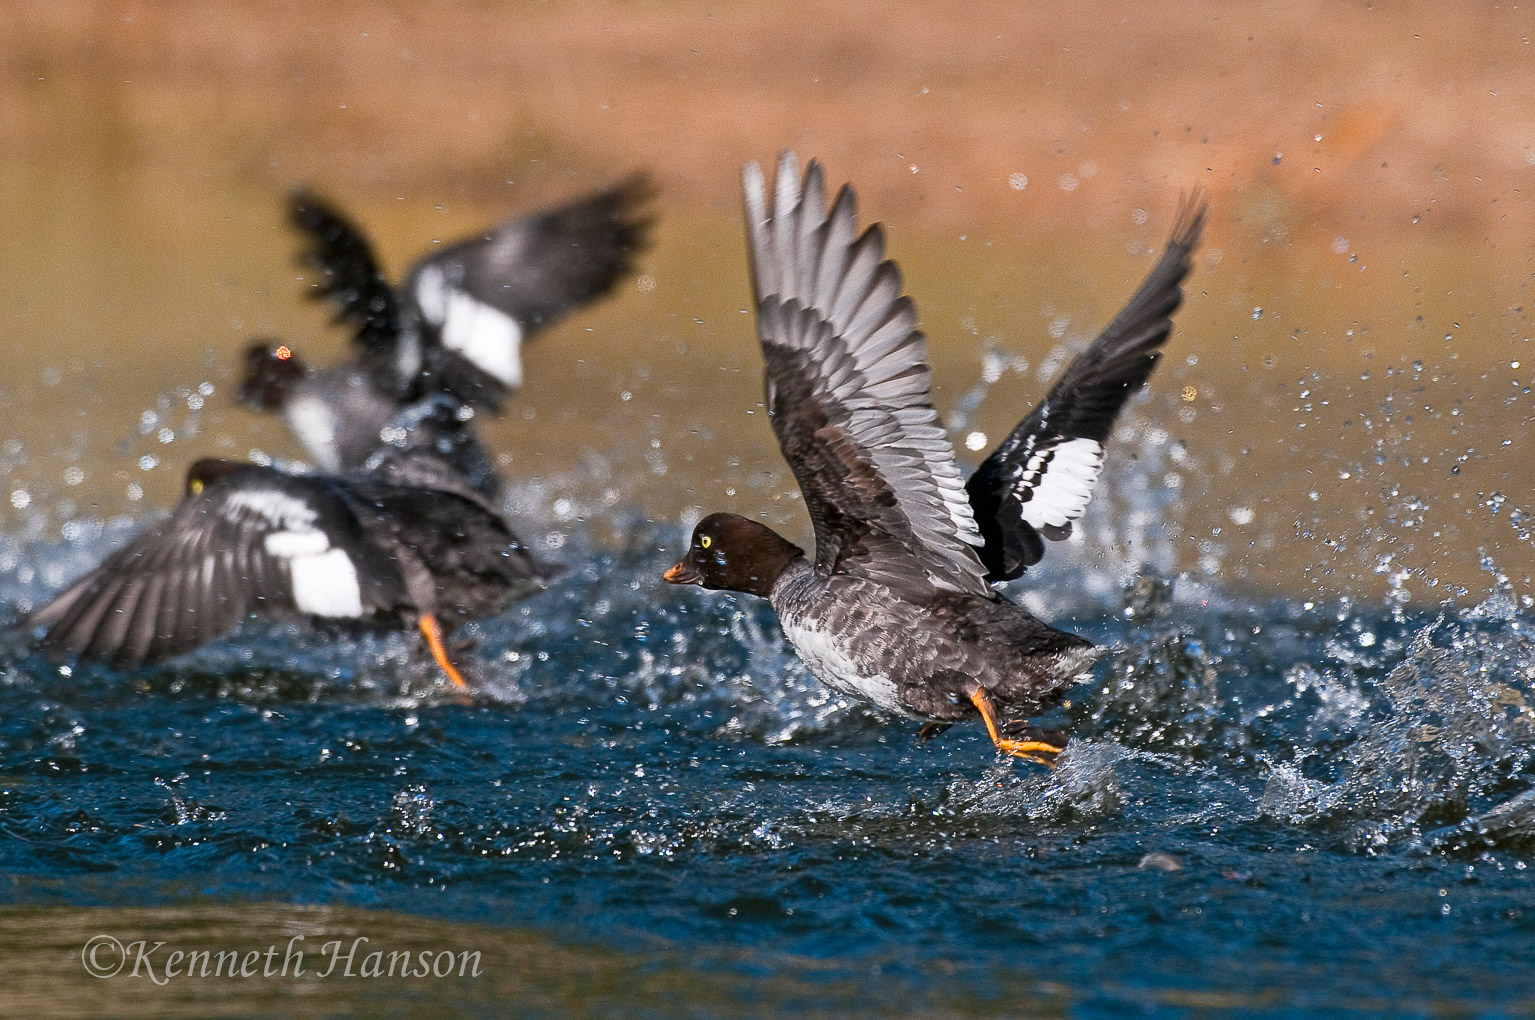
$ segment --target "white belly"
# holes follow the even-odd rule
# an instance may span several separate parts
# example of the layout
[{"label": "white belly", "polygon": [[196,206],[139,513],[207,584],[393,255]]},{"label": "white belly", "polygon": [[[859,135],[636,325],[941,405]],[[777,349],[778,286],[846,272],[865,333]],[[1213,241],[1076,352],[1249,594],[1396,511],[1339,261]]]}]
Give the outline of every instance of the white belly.
[{"label": "white belly", "polygon": [[337,432],[336,412],[318,392],[303,392],[289,402],[285,410],[286,420],[290,428],[322,470],[334,472],[340,470],[341,466],[336,448]]},{"label": "white belly", "polygon": [[821,629],[803,626],[796,621],[784,620],[782,628],[797,653],[819,680],[838,692],[870,702],[880,709],[904,715],[910,714],[899,704],[896,684],[884,673],[868,673],[846,653],[844,641],[837,635]]}]

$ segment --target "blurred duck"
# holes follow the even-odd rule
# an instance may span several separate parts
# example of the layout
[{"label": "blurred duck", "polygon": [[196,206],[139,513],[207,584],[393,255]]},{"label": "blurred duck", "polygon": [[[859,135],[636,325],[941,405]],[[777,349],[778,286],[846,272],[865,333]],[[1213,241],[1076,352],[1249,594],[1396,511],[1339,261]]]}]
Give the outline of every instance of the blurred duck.
[{"label": "blurred duck", "polygon": [[226,635],[250,614],[299,615],[317,619],[419,629],[436,663],[455,688],[468,686],[447,656],[443,635],[460,621],[488,616],[506,604],[542,588],[551,571],[534,560],[497,514],[449,468],[428,455],[391,456],[371,473],[341,477],[296,475],[254,464],[212,459],[197,460],[188,471],[185,498],[170,516],[153,525],[16,624],[25,631],[45,630],[39,646],[52,656],[108,661],[124,669],[179,654]]},{"label": "blurred duck", "polygon": [[383,274],[365,234],[314,192],[297,191],[290,206],[291,221],[307,240],[300,262],[321,274],[314,295],[334,302],[337,321],[353,327],[357,360],[319,371],[304,364],[287,344],[262,339],[248,349],[239,399],[256,410],[279,411],[318,467],[334,473],[359,468],[382,446],[431,450],[467,470],[481,493],[493,498],[499,482],[469,423],[477,409],[497,411],[523,380],[521,345],[539,330],[611,291],[648,244],[652,220],[644,211],[653,191],[643,174],[575,201],[505,222],[418,259],[397,288]]},{"label": "blurred duck", "polygon": [[346,363],[321,371],[309,367],[286,344],[261,342],[247,351],[247,372],[238,396],[247,405],[260,410],[279,410],[293,435],[298,438],[315,465],[324,472],[335,473],[368,468],[373,459],[389,456],[392,451],[426,451],[442,459],[492,505],[500,506],[504,482],[473,426],[474,410],[449,394],[439,392],[409,400],[396,400],[376,386],[371,375],[358,364]]},{"label": "blurred duck", "polygon": [[754,162],[744,170],[745,206],[757,329],[766,363],[766,404],[779,445],[798,482],[815,533],[815,559],[761,523],[732,514],[714,513],[698,522],[685,557],[664,574],[666,581],[768,598],[796,652],[824,684],[889,712],[930,721],[923,734],[978,714],[999,751],[1049,764],[1064,747],[1063,735],[1003,725],[1003,717],[1023,720],[1052,706],[1099,654],[1092,643],[1042,622],[990,586],[1019,576],[1044,556],[1044,541],[1066,538],[1089,503],[1102,468],[1105,444],[1122,405],[1149,377],[1167,340],[1206,211],[1199,195],[1183,201],[1165,252],[1127,305],[1089,348],[1068,366],[1043,399],[966,483],[931,402],[926,344],[878,224],[859,235],[853,189],[844,185],[828,210],[821,167],[812,160],[802,180],[794,153],[782,155],[771,205],[762,172]]}]

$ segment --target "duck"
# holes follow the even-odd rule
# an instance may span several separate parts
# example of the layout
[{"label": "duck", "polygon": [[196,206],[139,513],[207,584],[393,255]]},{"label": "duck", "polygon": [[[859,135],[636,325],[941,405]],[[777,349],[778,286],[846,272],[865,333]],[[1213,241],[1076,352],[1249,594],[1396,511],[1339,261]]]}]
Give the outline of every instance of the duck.
[{"label": "duck", "polygon": [[367,235],[331,202],[308,188],[296,190],[289,203],[289,219],[305,240],[299,262],[320,274],[312,296],[333,302],[336,321],[353,329],[356,357],[326,369],[315,369],[298,357],[290,343],[259,337],[247,347],[238,399],[254,411],[279,412],[320,470],[334,473],[357,469],[379,450],[381,439],[421,421],[435,426],[423,439],[411,438],[411,446],[449,447],[489,467],[471,423],[476,411],[498,412],[523,381],[521,345],[545,327],[612,291],[647,247],[654,221],[646,207],[655,192],[647,176],[638,172],[612,186],[562,204],[511,219],[418,258],[397,287],[383,274]]},{"label": "duck", "polygon": [[966,480],[933,405],[926,342],[878,223],[859,233],[854,189],[845,184],[828,206],[822,165],[812,159],[801,177],[795,153],[780,156],[772,195],[757,163],[743,167],[743,189],[756,328],[765,362],[765,402],[773,431],[799,486],[814,532],[814,557],[761,522],[731,513],[711,513],[697,522],[683,558],[662,575],[667,582],[760,597],[772,604],[789,644],[821,683],[890,714],[925,721],[922,736],[978,715],[998,752],[1052,766],[1070,738],[1026,722],[1057,704],[1101,654],[1090,641],[1045,623],[993,586],[1017,578],[1044,557],[1046,541],[1064,540],[1084,514],[1102,472],[1105,446],[1123,404],[1147,381],[1169,336],[1208,207],[1198,191],[1182,199],[1169,241],[1140,288],[1091,345],[1068,364],[1042,399]]},{"label": "duck", "polygon": [[38,649],[55,659],[100,660],[125,669],[173,657],[224,636],[253,614],[419,630],[436,664],[454,689],[469,686],[447,655],[444,636],[459,622],[486,617],[513,601],[542,589],[554,571],[534,559],[497,513],[446,464],[420,451],[391,457],[368,472],[342,476],[302,475],[255,463],[209,458],[196,460],[187,471],[184,499],[169,516],[150,526],[15,624],[22,632],[41,633]]},{"label": "duck", "polygon": [[369,469],[371,464],[398,451],[427,451],[453,467],[470,486],[494,506],[503,503],[505,482],[474,426],[475,410],[447,392],[434,392],[412,399],[396,398],[378,386],[372,376],[357,363],[343,363],[321,371],[310,366],[287,344],[273,340],[254,343],[247,353],[245,376],[236,396],[243,404],[259,411],[278,411],[318,471],[334,474]]}]

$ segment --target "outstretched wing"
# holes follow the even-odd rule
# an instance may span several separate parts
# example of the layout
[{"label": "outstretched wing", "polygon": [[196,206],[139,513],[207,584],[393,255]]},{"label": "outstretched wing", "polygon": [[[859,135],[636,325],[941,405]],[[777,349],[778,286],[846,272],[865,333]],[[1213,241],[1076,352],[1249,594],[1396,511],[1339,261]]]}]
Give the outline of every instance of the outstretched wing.
[{"label": "outstretched wing", "polygon": [[1167,248],[1135,295],[1089,348],[1071,362],[1046,396],[968,480],[967,489],[985,545],[980,554],[990,580],[1012,580],[1044,556],[1043,538],[1065,539],[1090,501],[1102,467],[1105,445],[1117,416],[1131,394],[1142,386],[1160,358],[1160,347],[1170,336],[1173,312],[1182,304],[1182,283],[1191,268],[1191,252],[1197,247],[1207,207],[1203,195],[1196,193],[1183,199]]},{"label": "outstretched wing", "polygon": [[743,178],[758,332],[765,356],[767,405],[780,446],[798,481],[815,528],[818,569],[862,574],[901,590],[932,589],[990,595],[974,547],[981,543],[949,440],[932,407],[925,341],[895,264],[884,259],[883,234],[877,224],[858,236],[854,192],[845,185],[828,211],[821,167],[811,160],[801,184],[795,154],[786,151],[780,160],[772,209],[768,208],[764,177],[755,162],[746,165]]},{"label": "outstretched wing", "polygon": [[300,255],[301,264],[320,273],[314,296],[333,302],[336,321],[353,327],[356,341],[370,354],[392,355],[400,338],[400,310],[393,290],[379,265],[366,235],[322,197],[308,190],[295,191],[290,203],[290,221],[304,236],[307,242]]},{"label": "outstretched wing", "polygon": [[418,261],[408,272],[403,290],[419,315],[423,346],[441,350],[435,369],[444,388],[468,401],[498,405],[506,390],[519,388],[522,379],[521,344],[530,334],[609,292],[631,270],[636,255],[648,245],[653,220],[644,209],[654,192],[646,176],[637,174],[612,187],[562,205],[503,222],[485,234],[462,241]]},{"label": "outstretched wing", "polygon": [[[361,617],[398,604],[402,598],[388,564],[364,541],[343,501],[322,481],[295,477],[254,465],[243,467],[185,500],[171,516],[152,526],[17,624],[24,629],[48,628],[40,647],[55,655],[108,660],[125,667],[178,654],[225,634],[252,611],[285,609],[332,617]],[[331,534],[316,526],[322,515]]]}]

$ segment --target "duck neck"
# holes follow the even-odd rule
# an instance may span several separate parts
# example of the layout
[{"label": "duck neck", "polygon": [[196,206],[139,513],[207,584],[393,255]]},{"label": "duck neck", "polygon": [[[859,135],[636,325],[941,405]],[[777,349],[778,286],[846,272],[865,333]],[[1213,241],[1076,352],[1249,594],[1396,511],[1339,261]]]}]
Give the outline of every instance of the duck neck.
[{"label": "duck neck", "polygon": [[772,601],[782,597],[787,592],[801,589],[812,583],[815,577],[815,569],[803,552],[796,548],[796,555],[786,562],[761,596]]},{"label": "duck neck", "polygon": [[736,591],[768,599],[784,577],[809,567],[803,551],[770,529],[762,528],[762,539],[756,542],[749,556],[738,558],[729,578],[729,586]]}]

